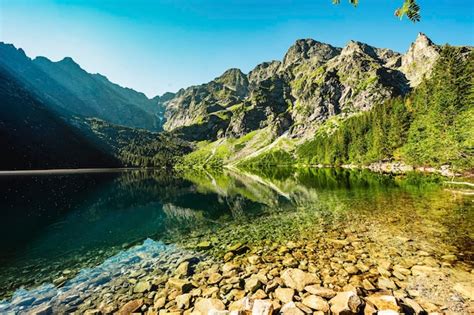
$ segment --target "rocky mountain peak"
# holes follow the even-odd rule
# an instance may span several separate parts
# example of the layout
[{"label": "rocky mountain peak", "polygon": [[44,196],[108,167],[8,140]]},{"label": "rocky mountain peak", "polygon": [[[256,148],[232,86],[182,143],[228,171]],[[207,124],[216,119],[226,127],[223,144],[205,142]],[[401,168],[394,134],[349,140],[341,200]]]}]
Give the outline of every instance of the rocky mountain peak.
[{"label": "rocky mountain peak", "polygon": [[312,59],[316,59],[317,61],[324,62],[338,55],[341,49],[331,46],[331,45],[319,42],[313,39],[298,39],[289,49],[285,55],[282,66],[283,69],[286,69],[291,66],[297,65],[305,60]]},{"label": "rocky mountain peak", "polygon": [[226,87],[234,91],[238,94],[244,96],[247,92],[248,84],[248,80],[246,75],[239,69],[235,68],[231,68],[223,73],[221,76],[215,79],[215,82],[223,84]]},{"label": "rocky mountain peak", "polygon": [[268,79],[277,73],[278,70],[281,65],[280,61],[273,60],[275,61],[268,62],[264,62],[258,65],[249,73],[248,77],[251,84],[257,84],[257,83]]},{"label": "rocky mountain peak", "polygon": [[402,58],[400,69],[405,75],[410,82],[410,86],[416,86],[420,83],[424,76],[429,76],[436,61],[439,55],[440,47],[435,44],[423,33],[419,33],[415,41],[411,44],[409,49],[406,54]]}]

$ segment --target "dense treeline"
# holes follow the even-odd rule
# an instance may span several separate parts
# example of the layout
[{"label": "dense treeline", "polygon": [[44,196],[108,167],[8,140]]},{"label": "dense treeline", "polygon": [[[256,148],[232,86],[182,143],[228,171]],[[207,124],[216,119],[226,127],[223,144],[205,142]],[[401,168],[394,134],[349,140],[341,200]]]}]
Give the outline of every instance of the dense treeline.
[{"label": "dense treeline", "polygon": [[375,106],[372,110],[358,114],[340,122],[337,128],[320,128],[314,139],[298,146],[292,157],[278,150],[267,152],[257,158],[243,162],[247,166],[289,164],[293,163],[339,165],[344,164],[366,164],[385,160],[402,161],[408,164],[436,166],[448,164],[458,168],[468,169],[474,167],[474,86],[473,82],[474,64],[474,53],[466,48],[444,46],[430,79],[426,79],[414,91],[404,98],[397,98]]},{"label": "dense treeline", "polygon": [[172,167],[182,155],[190,152],[191,148],[187,142],[169,134],[152,132],[142,129],[138,129],[114,125],[99,119],[91,118],[86,120],[86,128],[92,131],[91,138],[95,138],[100,139],[101,146],[108,151],[110,151],[119,159],[123,166],[128,167]]},{"label": "dense treeline", "polygon": [[430,78],[425,81],[407,97],[395,99],[374,107],[371,111],[347,119],[332,133],[320,133],[312,140],[299,147],[296,153],[299,161],[315,164],[339,164],[352,163],[361,164],[387,160],[400,160],[410,164],[438,166],[444,164],[451,164],[458,167],[469,168],[473,167],[474,128],[474,102],[473,92],[474,54],[464,49],[446,46],[443,50]]}]

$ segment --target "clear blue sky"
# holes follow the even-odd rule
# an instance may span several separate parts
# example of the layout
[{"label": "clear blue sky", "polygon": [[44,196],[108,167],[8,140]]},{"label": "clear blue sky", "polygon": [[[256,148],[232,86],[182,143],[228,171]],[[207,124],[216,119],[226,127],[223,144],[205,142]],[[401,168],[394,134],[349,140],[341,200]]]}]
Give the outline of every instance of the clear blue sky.
[{"label": "clear blue sky", "polygon": [[474,45],[474,0],[419,0],[422,10],[422,22],[415,24],[407,20],[400,21],[392,14],[402,0],[360,0],[360,5],[355,9],[345,0],[338,6],[332,5],[330,0],[253,0],[212,1],[208,0],[38,0],[0,0],[0,41],[12,43],[22,48],[31,56],[43,55],[55,61],[69,55],[89,72],[105,74],[112,81],[143,92],[150,96],[209,81],[231,67],[237,67],[247,72],[260,62],[276,59],[281,60],[289,46],[298,38],[312,38],[338,46],[343,46],[351,39],[404,52],[420,31],[425,33],[437,43],[449,43],[455,45]]}]

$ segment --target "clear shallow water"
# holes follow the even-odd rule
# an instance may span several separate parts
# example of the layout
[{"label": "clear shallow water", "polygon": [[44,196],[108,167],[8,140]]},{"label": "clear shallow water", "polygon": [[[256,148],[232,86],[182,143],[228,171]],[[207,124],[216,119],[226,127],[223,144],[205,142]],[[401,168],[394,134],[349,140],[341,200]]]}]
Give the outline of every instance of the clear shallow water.
[{"label": "clear shallow water", "polygon": [[[223,173],[189,172],[179,177],[152,171],[130,171],[119,173],[25,176],[0,176],[1,241],[0,246],[0,285],[2,297],[7,297],[23,285],[29,289],[62,277],[70,279],[63,287],[88,283],[89,276],[103,269],[90,269],[109,261],[127,264],[120,259],[136,251],[137,247],[128,248],[135,244],[142,244],[145,239],[161,240],[165,243],[145,242],[143,249],[177,243],[183,245],[183,241],[225,226],[234,229],[243,222],[250,226],[256,219],[271,215],[273,220],[279,220],[279,216],[304,208],[317,213],[323,205],[328,214],[324,217],[328,224],[347,213],[368,221],[379,222],[388,235],[398,233],[426,239],[457,253],[468,264],[472,264],[473,242],[473,200],[430,178],[417,176],[393,177],[366,172],[328,169],[308,170],[275,169],[255,174],[227,171]],[[277,237],[285,231],[274,230],[270,236],[262,234],[264,238]],[[259,237],[248,233],[239,237],[250,241]],[[51,284],[41,287],[56,293]],[[239,240],[222,239],[215,242],[231,242]],[[24,295],[25,291],[18,291],[17,295]]]}]

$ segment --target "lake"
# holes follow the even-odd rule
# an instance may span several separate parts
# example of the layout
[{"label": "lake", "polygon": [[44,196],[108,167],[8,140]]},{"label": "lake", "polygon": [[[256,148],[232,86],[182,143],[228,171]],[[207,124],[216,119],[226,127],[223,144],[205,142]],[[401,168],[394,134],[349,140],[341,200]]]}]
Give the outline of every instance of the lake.
[{"label": "lake", "polygon": [[[473,197],[460,186],[442,184],[447,179],[413,174],[394,176],[372,173],[364,170],[277,168],[250,172],[227,170],[221,172],[187,171],[178,175],[156,170],[135,170],[98,173],[23,175],[0,176],[0,206],[1,212],[0,265],[0,310],[20,311],[50,303],[55,311],[76,311],[86,302],[95,307],[101,298],[91,289],[100,287],[112,292],[110,283],[121,277],[125,269],[133,270],[141,280],[148,270],[161,269],[164,274],[174,272],[183,257],[195,257],[216,262],[229,260],[235,253],[229,247],[242,248],[247,246],[275,252],[279,246],[301,242],[308,243],[334,239],[336,243],[356,235],[360,242],[379,246],[376,252],[383,256],[411,256],[430,257],[441,268],[444,263],[462,272],[471,270],[474,256],[474,226]],[[329,272],[327,278],[331,286],[342,287],[352,274],[337,276]],[[118,292],[124,296],[130,289],[130,284],[124,285],[125,290]],[[93,282],[107,273],[102,283]],[[161,255],[171,258],[163,265]],[[317,269],[321,277],[325,279],[324,270]],[[455,260],[442,258],[454,254]],[[118,300],[114,294],[109,300]]]}]

